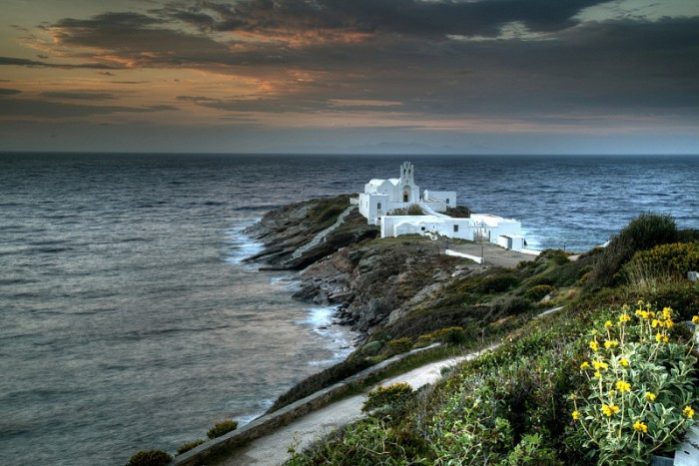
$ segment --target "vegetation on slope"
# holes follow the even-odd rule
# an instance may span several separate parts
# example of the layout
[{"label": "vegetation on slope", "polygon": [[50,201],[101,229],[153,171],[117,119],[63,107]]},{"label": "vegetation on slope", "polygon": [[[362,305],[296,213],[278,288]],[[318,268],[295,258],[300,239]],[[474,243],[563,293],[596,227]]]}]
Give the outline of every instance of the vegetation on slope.
[{"label": "vegetation on slope", "polygon": [[[441,291],[440,299],[403,316],[367,344],[387,338],[411,338],[431,327],[458,322],[470,337],[474,331],[497,334],[497,327],[516,319],[518,312],[497,312],[505,303],[538,298],[546,290],[546,303],[568,303],[565,311],[539,320],[520,320],[507,329],[509,336],[496,351],[462,365],[435,387],[410,395],[403,388],[382,393],[381,409],[308,450],[295,454],[289,465],[405,465],[409,464],[476,465],[648,464],[650,455],[670,451],[691,422],[699,402],[696,359],[691,334],[681,322],[699,318],[699,289],[692,283],[667,272],[663,262],[675,263],[677,250],[694,249],[697,244],[661,246],[682,237],[668,217],[646,214],[633,222],[611,241],[609,251],[595,251],[572,263],[560,252],[549,252],[536,261],[513,270],[495,270],[453,281]],[[642,287],[621,272],[631,259],[658,271],[651,286]],[[392,416],[388,395],[400,392],[399,415]],[[523,311],[541,304],[529,302]]]}]

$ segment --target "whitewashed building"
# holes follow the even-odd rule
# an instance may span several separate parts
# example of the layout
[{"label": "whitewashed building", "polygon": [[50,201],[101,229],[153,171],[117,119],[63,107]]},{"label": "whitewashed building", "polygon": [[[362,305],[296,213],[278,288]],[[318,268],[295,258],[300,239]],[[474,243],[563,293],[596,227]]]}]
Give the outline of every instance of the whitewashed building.
[{"label": "whitewashed building", "polygon": [[[427,190],[421,195],[420,189],[414,180],[414,168],[411,163],[406,162],[401,165],[400,178],[386,179],[372,179],[365,186],[364,192],[360,194],[357,201],[360,212],[370,224],[380,225],[382,238],[412,234],[438,236],[462,239],[471,241],[484,240],[509,249],[520,251],[526,246],[519,221],[486,214],[473,214],[468,218],[455,218],[443,213],[450,207],[457,207],[457,195],[455,191],[439,191]],[[398,209],[407,209],[412,205],[419,205],[424,215],[406,215],[404,211],[399,215],[391,215]]]},{"label": "whitewashed building", "polygon": [[364,192],[359,195],[359,211],[367,219],[370,224],[380,225],[380,218],[398,209],[404,209],[414,205],[429,204],[433,210],[444,211],[448,207],[456,205],[456,191],[425,191],[424,196],[421,196],[420,189],[414,180],[414,167],[410,162],[406,162],[401,165],[400,172],[400,178],[382,179],[372,179],[365,185]]}]

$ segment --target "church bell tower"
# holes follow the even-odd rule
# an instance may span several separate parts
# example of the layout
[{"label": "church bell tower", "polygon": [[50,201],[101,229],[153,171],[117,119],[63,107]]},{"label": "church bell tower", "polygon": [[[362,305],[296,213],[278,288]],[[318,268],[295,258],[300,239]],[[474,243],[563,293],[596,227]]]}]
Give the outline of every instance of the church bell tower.
[{"label": "church bell tower", "polygon": [[414,180],[414,168],[411,162],[404,162],[401,166],[401,171],[400,186],[402,197],[402,202],[405,203],[414,202],[416,201],[413,190],[415,185]]}]

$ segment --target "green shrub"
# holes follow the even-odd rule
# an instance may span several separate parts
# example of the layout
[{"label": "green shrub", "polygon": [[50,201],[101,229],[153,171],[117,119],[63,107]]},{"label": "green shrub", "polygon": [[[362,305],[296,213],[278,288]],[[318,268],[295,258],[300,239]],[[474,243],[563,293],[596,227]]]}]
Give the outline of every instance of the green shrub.
[{"label": "green shrub", "polygon": [[389,215],[399,216],[402,215],[424,215],[424,211],[418,204],[413,204],[405,208],[394,209]]},{"label": "green shrub", "polygon": [[499,314],[509,315],[513,315],[520,314],[524,312],[529,311],[532,307],[532,303],[526,298],[516,296],[512,296],[500,301],[496,304],[496,309]]},{"label": "green shrub", "polygon": [[396,339],[388,341],[386,345],[387,352],[390,356],[407,352],[411,350],[413,346],[413,343],[411,339],[407,337]]},{"label": "green shrub", "polygon": [[685,279],[688,271],[699,269],[699,243],[672,243],[659,245],[651,249],[637,252],[629,262],[625,265],[623,269],[629,282],[634,285],[644,287],[655,285],[659,282]]},{"label": "green shrub", "polygon": [[454,207],[447,207],[446,214],[454,218],[470,218],[471,214],[471,210],[465,206],[458,206]]},{"label": "green shrub", "polygon": [[138,452],[132,456],[126,466],[165,466],[172,461],[172,457],[168,454],[159,450],[152,450],[150,451],[142,451]]},{"label": "green shrub", "polygon": [[525,298],[537,302],[544,298],[546,296],[554,291],[553,286],[547,285],[537,285],[527,290],[525,294]]},{"label": "green shrub", "polygon": [[184,444],[177,448],[177,454],[179,455],[191,450],[204,443],[204,440],[200,439],[198,439]]},{"label": "green shrub", "polygon": [[662,304],[676,310],[678,320],[691,320],[693,315],[699,314],[699,291],[690,281],[681,281],[662,284],[655,288],[636,297],[642,298],[654,305]]},{"label": "green shrub", "polygon": [[512,274],[494,274],[483,279],[480,285],[480,290],[484,293],[498,293],[507,291],[519,284],[518,278]]},{"label": "green shrub", "polygon": [[679,242],[699,242],[699,229],[684,229],[678,231],[677,240]]},{"label": "green shrub", "polygon": [[382,386],[375,389],[370,392],[366,401],[363,406],[362,411],[369,413],[384,413],[401,411],[407,402],[413,398],[414,391],[409,384],[402,382],[386,386]]},{"label": "green shrub", "polygon": [[592,287],[608,286],[619,281],[618,273],[621,269],[624,263],[631,259],[635,252],[651,248],[657,245],[675,242],[678,234],[675,221],[671,216],[667,215],[651,213],[645,213],[633,220],[612,239],[601,255],[599,255],[590,278]]},{"label": "green shrub", "polygon": [[369,342],[362,346],[360,350],[361,354],[368,356],[375,356],[380,352],[384,345],[382,341],[378,340],[373,341]]},{"label": "green shrub", "polygon": [[501,466],[564,466],[564,463],[558,459],[555,451],[545,446],[541,434],[526,434],[520,442],[508,456],[505,462]]},{"label": "green shrub", "polygon": [[539,256],[539,258],[544,259],[551,260],[557,265],[562,265],[570,261],[566,252],[562,250],[558,249],[548,249],[543,251]]},{"label": "green shrub", "polygon": [[448,344],[457,345],[464,344],[468,339],[467,335],[463,328],[459,326],[453,326],[440,329],[430,333],[419,336],[416,346],[423,347],[435,342],[440,342]]},{"label": "green shrub", "polygon": [[214,439],[234,430],[237,429],[238,425],[237,421],[231,420],[225,420],[215,424],[207,433],[207,437],[210,439]]},{"label": "green shrub", "polygon": [[411,430],[390,428],[382,418],[370,417],[357,423],[350,425],[333,435],[328,439],[315,445],[308,451],[294,454],[286,464],[288,466],[317,466],[321,465],[344,466],[398,466],[430,464],[424,461],[412,461],[424,448],[424,441]]}]

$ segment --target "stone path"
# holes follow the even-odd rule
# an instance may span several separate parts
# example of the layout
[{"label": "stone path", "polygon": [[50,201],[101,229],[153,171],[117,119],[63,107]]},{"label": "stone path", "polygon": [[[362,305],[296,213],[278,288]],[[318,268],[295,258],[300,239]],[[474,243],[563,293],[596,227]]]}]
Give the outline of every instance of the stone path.
[{"label": "stone path", "polygon": [[313,248],[325,240],[325,238],[342,224],[346,218],[358,206],[350,205],[341,213],[333,224],[320,232],[308,243],[296,249],[292,255],[292,259],[299,259],[304,253]]},{"label": "stone path", "polygon": [[506,249],[491,243],[477,243],[453,241],[449,241],[447,248],[458,253],[462,253],[476,257],[483,255],[485,263],[506,268],[513,268],[517,266],[520,261],[532,261],[536,259],[536,256]]}]

